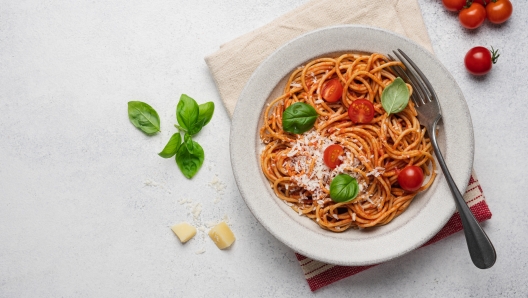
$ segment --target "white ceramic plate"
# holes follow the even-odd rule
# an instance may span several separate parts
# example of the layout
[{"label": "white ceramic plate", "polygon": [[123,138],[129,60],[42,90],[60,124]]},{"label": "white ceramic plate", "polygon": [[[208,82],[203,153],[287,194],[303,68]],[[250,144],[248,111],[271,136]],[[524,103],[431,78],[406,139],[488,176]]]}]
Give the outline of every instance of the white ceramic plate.
[{"label": "white ceramic plate", "polygon": [[432,54],[409,39],[377,28],[347,25],[325,28],[308,33],[288,43],[276,51],[259,66],[248,81],[237,103],[233,117],[230,138],[231,162],[238,187],[247,205],[258,220],[271,234],[300,254],[327,263],[352,266],[380,263],[402,255],[422,245],[442,228],[455,211],[455,204],[445,179],[441,172],[430,189],[416,197],[408,209],[388,225],[366,230],[348,230],[342,233],[335,233],[324,230],[307,217],[299,216],[275,195],[260,168],[259,154],[262,147],[259,137],[259,129],[262,123],[263,109],[277,90],[283,87],[285,78],[297,67],[317,56],[346,51],[377,52],[387,54],[399,48],[408,54],[422,70],[431,82],[439,97],[443,116],[439,137],[443,154],[451,173],[461,192],[465,191],[472,170],[474,143],[470,114],[461,90],[450,74]]}]

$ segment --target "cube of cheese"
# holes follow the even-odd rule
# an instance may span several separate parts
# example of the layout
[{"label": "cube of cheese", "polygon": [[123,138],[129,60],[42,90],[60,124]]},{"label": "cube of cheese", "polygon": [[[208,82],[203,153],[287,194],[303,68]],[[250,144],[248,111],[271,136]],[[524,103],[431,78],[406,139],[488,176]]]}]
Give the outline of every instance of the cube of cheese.
[{"label": "cube of cheese", "polygon": [[195,236],[197,231],[195,227],[191,225],[186,222],[182,222],[171,227],[172,230],[183,244]]},{"label": "cube of cheese", "polygon": [[230,247],[235,240],[235,237],[233,233],[229,227],[225,222],[221,222],[210,230],[208,234],[213,241],[217,246],[220,249],[224,249]]}]

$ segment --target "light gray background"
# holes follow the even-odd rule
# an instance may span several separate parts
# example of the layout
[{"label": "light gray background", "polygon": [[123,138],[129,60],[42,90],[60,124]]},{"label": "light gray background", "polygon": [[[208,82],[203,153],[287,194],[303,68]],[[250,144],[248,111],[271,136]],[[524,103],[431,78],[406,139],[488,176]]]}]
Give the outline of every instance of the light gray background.
[{"label": "light gray background", "polygon": [[[483,271],[472,266],[462,233],[311,293],[293,252],[275,239],[255,220],[238,193],[230,167],[228,143],[230,122],[203,58],[212,53],[223,43],[260,26],[307,1],[296,0],[268,1],[16,1],[0,0],[0,297],[302,297],[370,296],[421,297],[425,296],[524,297],[528,294],[526,282],[528,207],[526,178],[528,137],[527,69],[528,21],[524,14],[528,9],[528,1],[514,1],[514,14],[506,24],[497,27],[487,23],[475,31],[464,30],[459,24],[456,14],[445,11],[439,0],[418,0],[437,56],[457,80],[466,97],[473,121],[476,147],[474,166],[494,217],[483,225],[498,251],[498,260],[493,268]],[[156,156],[174,132],[175,106],[182,92],[192,96],[199,102],[214,101],[217,109],[211,122],[196,138],[206,152],[204,167],[191,181],[184,178],[172,159],[166,160]],[[227,217],[237,239],[232,249],[219,251],[203,231],[183,246],[169,229],[172,224],[182,221],[205,227]],[[150,103],[161,115],[162,133],[148,138],[129,123],[125,104],[130,100],[140,100]],[[489,75],[477,79],[465,71],[463,61],[466,51],[477,45],[499,47],[501,56]]]}]

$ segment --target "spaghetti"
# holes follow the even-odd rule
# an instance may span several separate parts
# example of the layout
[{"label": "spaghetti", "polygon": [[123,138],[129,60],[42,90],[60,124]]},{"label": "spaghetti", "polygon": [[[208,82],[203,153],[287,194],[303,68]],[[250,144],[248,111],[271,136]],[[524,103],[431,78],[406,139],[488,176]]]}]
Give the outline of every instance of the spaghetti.
[{"label": "spaghetti", "polygon": [[[315,221],[321,228],[336,232],[342,232],[350,228],[367,228],[386,224],[405,211],[417,193],[430,187],[436,176],[436,168],[432,153],[432,148],[425,128],[421,127],[412,100],[401,112],[389,115],[382,107],[381,95],[385,87],[397,78],[389,67],[403,65],[397,61],[391,61],[381,54],[346,53],[338,57],[325,57],[312,60],[292,72],[281,95],[270,102],[264,113],[264,122],[260,130],[261,141],[265,145],[261,155],[261,167],[276,195],[300,215],[304,215]],[[297,102],[309,103],[317,112],[318,116],[313,128],[302,134],[293,134],[283,131],[282,116],[285,109]],[[330,198],[330,184],[333,178],[342,173],[355,177],[359,185],[359,193],[353,201],[338,204]],[[398,171],[409,165],[419,166],[428,179],[417,191],[412,192],[402,189],[398,183]],[[367,124],[354,124],[347,115],[348,107],[357,99],[369,100],[374,106],[374,118]],[[325,101],[321,95],[325,82],[338,78],[343,87],[341,99],[333,103]],[[333,169],[327,167],[323,161],[323,151],[332,144],[340,144],[345,151],[340,158],[341,164]],[[412,95],[412,87],[407,84],[407,87]]]}]

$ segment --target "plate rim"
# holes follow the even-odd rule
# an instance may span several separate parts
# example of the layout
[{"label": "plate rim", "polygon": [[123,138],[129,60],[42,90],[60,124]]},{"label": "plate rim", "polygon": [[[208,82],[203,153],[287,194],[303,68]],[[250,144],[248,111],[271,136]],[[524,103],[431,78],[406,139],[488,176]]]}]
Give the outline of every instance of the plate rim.
[{"label": "plate rim", "polygon": [[[248,208],[264,228],[280,241],[298,253],[316,260],[332,264],[348,266],[370,265],[380,263],[400,256],[422,245],[436,234],[447,222],[455,212],[455,204],[451,196],[445,200],[442,212],[434,222],[434,227],[425,233],[421,233],[412,243],[399,247],[394,252],[377,255],[370,254],[366,257],[337,257],[333,255],[326,255],[320,251],[324,246],[319,243],[315,246],[318,250],[307,248],[307,245],[300,245],[298,239],[291,241],[286,232],[276,228],[278,224],[268,222],[270,216],[265,214],[255,199],[248,199],[256,195],[249,192],[254,189],[261,190],[266,186],[259,183],[250,186],[246,181],[250,175],[245,174],[248,169],[247,160],[240,159],[244,152],[240,152],[241,124],[249,131],[247,123],[244,117],[244,106],[249,104],[250,100],[245,99],[253,92],[251,88],[255,89],[255,82],[265,69],[266,65],[277,62],[285,51],[291,51],[303,41],[319,34],[347,31],[354,31],[366,33],[373,33],[390,36],[419,51],[421,55],[430,59],[434,63],[433,68],[441,69],[441,75],[456,87],[454,91],[458,96],[459,102],[463,107],[468,132],[465,133],[469,155],[465,156],[467,160],[464,168],[453,175],[462,194],[466,190],[471,173],[473,163],[474,147],[473,128],[468,107],[460,88],[448,70],[427,50],[415,42],[406,37],[390,31],[374,27],[361,25],[338,25],[313,30],[293,39],[277,49],[257,67],[246,84],[239,97],[233,114],[230,132],[230,156],[234,177],[238,188]],[[445,196],[448,186],[440,170],[435,182]],[[265,96],[264,101],[258,111],[260,116],[264,105],[272,90],[282,78],[275,78],[273,86]],[[444,156],[447,162],[449,157],[455,158],[449,142],[447,142]],[[257,169],[261,172],[258,160],[261,152],[255,152],[252,158],[256,160]],[[258,135],[258,124],[261,119],[252,119],[257,122],[257,126],[252,135]],[[325,53],[314,53],[312,57],[320,56]],[[293,68],[289,68],[286,73],[292,72]],[[422,208],[427,208],[428,202]],[[269,82],[266,86],[273,85]],[[431,196],[437,196],[436,192]],[[304,239],[310,243],[310,239]],[[253,128],[255,123],[251,122]],[[256,194],[257,197],[263,194]],[[296,231],[300,231],[297,227]]]}]

